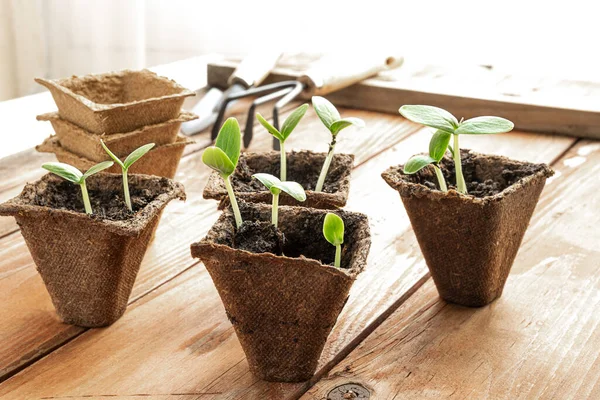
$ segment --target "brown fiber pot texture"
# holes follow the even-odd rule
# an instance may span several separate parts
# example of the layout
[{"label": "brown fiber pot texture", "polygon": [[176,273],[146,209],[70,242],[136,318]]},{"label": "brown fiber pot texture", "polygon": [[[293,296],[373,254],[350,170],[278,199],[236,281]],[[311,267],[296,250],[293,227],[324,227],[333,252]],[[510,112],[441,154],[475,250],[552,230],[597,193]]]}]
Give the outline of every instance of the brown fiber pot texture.
[{"label": "brown fiber pot texture", "polygon": [[[85,327],[96,327],[109,325],[116,321],[125,311],[134,282],[152,233],[159,220],[160,213],[171,199],[185,199],[183,185],[167,179],[143,175],[133,175],[129,177],[130,187],[144,188],[156,194],[156,198],[129,220],[113,221],[70,210],[52,208],[36,205],[35,198],[63,180],[48,173],[35,183],[27,184],[19,196],[0,205],[0,215],[15,217],[38,270],[44,282],[59,316],[64,322]],[[101,173],[88,178],[86,182],[89,190],[122,190],[121,175]]]},{"label": "brown fiber pot texture", "polygon": [[106,135],[91,133],[80,127],[60,117],[57,112],[37,116],[37,120],[50,121],[62,148],[76,155],[98,162],[107,160],[107,154],[101,145],[101,139],[117,157],[126,157],[133,151],[143,145],[150,143],[160,146],[175,142],[182,122],[188,121],[198,118],[193,113],[183,112],[176,118],[162,123],[147,126],[131,132]]},{"label": "brown fiber pot texture", "polygon": [[[402,166],[393,167],[381,174],[388,184],[399,192],[422,252],[441,297],[449,302],[476,307],[488,304],[501,295],[515,257],[546,180],[553,172],[547,165],[515,161],[504,157],[481,154],[462,150],[463,160],[468,157],[472,164],[465,166],[463,161],[463,173],[467,182],[497,182],[503,190],[496,194],[483,197],[460,194],[451,188],[446,194],[439,190],[433,190],[417,182],[437,182],[433,171],[428,167],[413,175],[403,175]],[[454,184],[454,169],[451,159],[447,158],[440,164],[448,183]]]},{"label": "brown fiber pot texture", "polygon": [[[225,211],[203,240],[191,245],[192,256],[202,260],[212,278],[247,358],[251,372],[260,379],[287,382],[305,381],[313,375],[326,340],[347,300],[350,289],[357,275],[365,268],[371,241],[368,221],[366,215],[339,210],[335,212],[346,222],[345,243],[342,258],[342,268],[325,265],[310,256],[318,246],[327,246],[332,260],[336,249],[324,240],[322,232],[322,225],[326,212],[322,210],[284,206],[279,209],[279,227],[286,237],[284,252],[287,256],[279,256],[269,253],[253,253],[232,248],[235,229],[234,217],[229,210]],[[246,220],[270,221],[271,209],[268,205],[242,203],[242,217]]]},{"label": "brown fiber pot texture", "polygon": [[[164,177],[172,179],[175,175],[184,150],[185,146],[194,142],[181,136],[179,136],[176,142],[154,148],[130,167],[129,172],[134,173],[152,175]],[[98,162],[79,156],[70,152],[62,147],[60,142],[56,136],[48,137],[41,145],[36,146],[36,150],[41,152],[54,153],[58,161],[72,165],[84,172]],[[112,173],[121,173],[121,169],[118,165],[114,165],[105,171]],[[106,160],[110,160],[110,156],[106,155]],[[122,161],[126,158],[122,156]]]},{"label": "brown fiber pot texture", "polygon": [[[309,151],[287,152],[287,180],[297,182],[303,186],[307,197],[305,202],[299,202],[287,194],[282,192],[279,199],[279,205],[286,205],[325,209],[335,209],[346,204],[349,192],[350,178],[354,160],[354,156],[349,154],[335,154],[329,169],[325,182],[323,192],[319,193],[313,191],[327,153],[316,153]],[[256,203],[272,203],[272,194],[261,183],[251,176],[256,173],[269,173],[279,178],[280,172],[280,152],[262,152],[260,153],[242,153],[236,170],[231,177],[232,186],[237,197],[245,201]],[[203,193],[203,198],[220,200],[228,196],[223,180],[217,172],[212,172]]]},{"label": "brown fiber pot texture", "polygon": [[124,69],[123,71],[54,80],[36,78],[35,81],[49,89],[57,106],[61,117],[93,133],[102,134],[133,131],[146,125],[152,125],[174,119],[179,115],[185,97],[195,95],[192,91],[186,89],[171,80],[160,76],[148,70],[133,71]]}]

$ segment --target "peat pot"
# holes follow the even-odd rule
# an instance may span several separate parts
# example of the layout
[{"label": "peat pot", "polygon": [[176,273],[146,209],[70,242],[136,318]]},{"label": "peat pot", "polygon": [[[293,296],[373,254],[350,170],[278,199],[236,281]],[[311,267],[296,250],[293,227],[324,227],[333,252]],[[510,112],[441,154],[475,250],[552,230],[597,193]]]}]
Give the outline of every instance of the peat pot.
[{"label": "peat pot", "polygon": [[[260,248],[266,237],[250,236],[244,237],[244,229],[236,230],[233,214],[227,209],[202,241],[191,245],[192,256],[201,259],[211,276],[244,351],[252,373],[259,378],[270,381],[295,382],[308,380],[314,373],[326,340],[347,300],[350,289],[356,277],[365,268],[371,241],[367,217],[363,214],[339,210],[335,212],[344,220],[346,228],[340,268],[333,267],[335,248],[324,239],[321,228],[327,211],[298,207],[282,206],[279,210],[279,231],[284,235],[283,256],[267,252],[256,253],[239,248],[242,242]],[[263,221],[262,225],[274,229],[270,223],[271,206],[240,202],[243,221]]]},{"label": "peat pot", "polygon": [[37,120],[50,121],[62,148],[78,156],[97,162],[105,161],[110,159],[101,144],[101,139],[117,157],[125,158],[133,151],[143,145],[154,142],[156,147],[176,142],[181,123],[198,118],[194,114],[187,112],[182,112],[177,118],[158,124],[145,126],[132,132],[112,134],[108,135],[91,133],[80,127],[60,117],[57,112],[37,115]]},{"label": "peat pot", "polygon": [[446,194],[438,189],[435,174],[431,166],[427,167],[413,175],[404,175],[402,166],[391,167],[381,175],[387,183],[399,192],[424,257],[441,297],[449,302],[475,307],[487,305],[501,295],[515,257],[546,180],[554,173],[547,165],[516,161],[500,156],[487,155],[461,150],[463,171],[469,194],[463,195],[453,190],[455,184],[454,164],[448,156],[439,163],[450,189]]},{"label": "peat pot", "polygon": [[101,173],[90,177],[86,180],[94,215],[85,214],[79,186],[63,180],[55,175],[47,174],[36,182],[27,184],[20,195],[0,205],[0,215],[14,216],[59,316],[64,322],[85,327],[97,327],[110,325],[124,313],[138,271],[154,229],[158,222],[162,211],[169,201],[176,198],[185,199],[184,189],[182,185],[165,178],[143,175],[129,175],[129,181],[131,196],[135,214],[128,212],[122,198],[122,182],[120,174]]},{"label": "peat pot", "polygon": [[[305,190],[307,198],[305,202],[299,202],[284,192],[280,193],[279,204],[325,209],[335,209],[346,204],[349,192],[350,178],[355,156],[347,154],[334,154],[323,188],[323,192],[318,193],[314,191],[323,164],[327,154],[308,151],[287,152],[287,180],[298,182]],[[241,153],[236,171],[231,176],[232,187],[238,199],[255,203],[265,203],[270,204],[272,200],[272,193],[259,181],[251,177],[256,173],[267,173],[280,177],[280,152],[273,152],[247,153]],[[203,198],[220,200],[227,197],[227,192],[222,178],[217,172],[213,171],[203,193]]]},{"label": "peat pot", "polygon": [[184,88],[171,80],[144,69],[139,71],[126,70],[101,74],[95,74],[55,80],[49,80],[38,78],[34,80],[49,89],[57,106],[60,117],[85,129],[90,132],[100,134],[108,134],[133,131],[146,125],[151,125],[167,121],[178,117],[185,97],[195,95],[192,91]]}]

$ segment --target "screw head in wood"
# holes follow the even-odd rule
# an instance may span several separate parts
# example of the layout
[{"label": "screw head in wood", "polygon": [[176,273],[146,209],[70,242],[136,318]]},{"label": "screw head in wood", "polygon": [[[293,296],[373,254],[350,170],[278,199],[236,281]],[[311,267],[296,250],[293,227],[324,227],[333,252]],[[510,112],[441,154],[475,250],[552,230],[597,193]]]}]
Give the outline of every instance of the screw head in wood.
[{"label": "screw head in wood", "polygon": [[368,399],[370,398],[370,394],[369,390],[359,384],[353,383],[348,383],[336,387],[329,392],[327,396],[327,400],[349,400]]}]

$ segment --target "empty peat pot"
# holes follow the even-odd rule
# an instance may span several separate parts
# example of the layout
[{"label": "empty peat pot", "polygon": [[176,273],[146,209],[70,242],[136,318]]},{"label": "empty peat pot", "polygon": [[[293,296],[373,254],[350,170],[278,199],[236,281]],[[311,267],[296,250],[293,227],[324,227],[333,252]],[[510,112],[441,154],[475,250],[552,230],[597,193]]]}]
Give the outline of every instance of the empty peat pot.
[{"label": "empty peat pot", "polygon": [[185,97],[195,95],[192,91],[184,88],[173,81],[147,70],[123,70],[123,71],[72,77],[63,79],[51,80],[36,78],[35,81],[49,89],[54,99],[61,117],[91,132],[101,134],[133,131],[143,126],[155,124],[175,118],[179,115]]},{"label": "empty peat pot", "polygon": [[[323,209],[335,209],[346,204],[349,192],[350,178],[354,160],[354,156],[349,154],[334,154],[323,188],[323,192],[318,193],[314,191],[322,166],[327,154],[308,151],[295,151],[287,153],[287,181],[294,181],[303,186],[307,197],[305,202],[299,202],[286,193],[282,192],[279,199],[279,205],[299,206]],[[272,200],[272,193],[259,181],[251,177],[256,173],[267,173],[280,177],[280,152],[273,152],[242,153],[235,171],[231,176],[232,187],[238,198],[249,202],[270,204]],[[203,198],[220,200],[228,196],[223,180],[217,172],[213,171],[203,193]]]},{"label": "empty peat pot", "polygon": [[[279,230],[284,234],[283,256],[265,252],[257,253],[236,248],[240,240],[232,213],[228,210],[224,212],[203,240],[191,245],[192,256],[202,260],[213,280],[247,358],[251,372],[261,379],[272,381],[295,382],[307,380],[313,375],[327,338],[348,298],[349,291],[356,277],[365,268],[371,241],[367,217],[363,214],[339,210],[334,212],[343,219],[346,226],[341,263],[342,268],[332,267],[336,249],[323,238],[322,225],[327,212],[323,210],[285,206],[279,208]],[[266,205],[240,202],[242,217],[245,221],[264,221],[269,227],[272,208]],[[259,235],[242,238],[259,248],[266,237]]]},{"label": "empty peat pot", "polygon": [[[155,147],[130,167],[129,171],[132,173],[152,175],[169,178],[174,178],[186,145],[192,144],[195,142],[180,135],[175,142]],[[54,153],[58,161],[72,165],[80,170],[85,171],[98,163],[75,154],[65,149],[56,135],[47,138],[41,145],[36,146],[36,150],[40,152]],[[116,164],[105,171],[112,173],[121,173],[121,168]],[[110,157],[105,153],[105,160],[109,161]],[[123,161],[126,157],[120,157]]]},{"label": "empty peat pot", "polygon": [[184,186],[168,179],[144,175],[129,175],[129,182],[134,215],[127,210],[122,197],[122,178],[120,174],[101,173],[90,177],[86,180],[94,215],[85,214],[79,186],[63,180],[55,175],[47,174],[35,183],[27,184],[20,195],[0,205],[0,215],[14,216],[59,316],[64,322],[85,327],[96,327],[110,325],[124,313],[138,271],[153,231],[159,220],[162,211],[169,201],[176,198],[185,199]]},{"label": "empty peat pot", "polygon": [[50,121],[62,148],[78,156],[97,162],[105,161],[110,159],[101,145],[101,139],[117,157],[127,157],[131,152],[145,144],[154,143],[158,147],[176,142],[180,127],[182,123],[197,118],[195,114],[184,111],[176,118],[161,123],[145,126],[132,132],[110,134],[108,135],[91,133],[80,127],[60,117],[57,112],[38,115],[37,119],[43,121]]},{"label": "empty peat pot", "polygon": [[412,175],[403,174],[403,166],[391,167],[381,175],[389,185],[398,190],[405,207],[424,257],[441,297],[447,301],[467,306],[482,306],[490,303],[501,295],[515,257],[546,180],[554,173],[547,165],[516,161],[500,156],[487,155],[461,150],[463,173],[469,195],[460,194],[452,189],[455,184],[454,165],[450,158],[446,157],[439,163],[450,189],[446,194],[438,189],[435,174],[431,165]]}]

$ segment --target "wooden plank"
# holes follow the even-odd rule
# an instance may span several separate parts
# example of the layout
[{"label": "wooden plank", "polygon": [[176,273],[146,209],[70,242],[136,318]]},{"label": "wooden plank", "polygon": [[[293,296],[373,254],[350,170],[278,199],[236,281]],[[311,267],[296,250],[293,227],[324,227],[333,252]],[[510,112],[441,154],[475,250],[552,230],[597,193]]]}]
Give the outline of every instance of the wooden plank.
[{"label": "wooden plank", "polygon": [[[4,307],[0,311],[0,380],[49,351],[70,337],[84,331],[69,329],[68,334],[64,333],[67,326],[59,322],[53,314],[52,307],[24,243],[19,234],[14,234],[1,239],[0,273],[7,279],[0,279],[0,291]],[[136,282],[132,300],[148,292],[167,281],[195,263],[189,255],[189,244],[201,238],[217,218],[216,202],[202,199],[202,190],[210,171],[201,162],[201,151],[183,159],[178,174],[178,179],[184,183],[188,197],[187,203],[174,203],[169,205],[158,229],[156,239],[148,250]],[[379,118],[372,113],[362,111],[361,116],[367,120],[372,119],[371,129],[380,135],[375,141],[361,132],[347,131],[346,135],[339,136],[338,150],[357,154],[356,163],[360,164],[377,154],[384,145],[390,146],[416,130],[417,126],[390,116]],[[320,124],[315,114],[310,113],[299,127],[297,133],[288,139],[290,149],[304,148],[325,151],[327,147],[328,132]],[[271,137],[265,132],[259,132],[251,146],[251,151],[270,149]],[[43,301],[36,301],[34,305],[27,301],[33,290]],[[23,344],[22,331],[34,332],[34,336]],[[44,318],[32,318],[32,314],[39,312],[41,307]],[[343,109],[341,113],[351,113]]]},{"label": "wooden plank", "polygon": [[514,265],[503,296],[489,306],[478,309],[465,308],[445,303],[438,297],[433,282],[429,282],[383,324],[355,351],[338,365],[303,398],[307,399],[324,399],[330,390],[340,384],[351,382],[362,384],[371,390],[371,397],[379,399],[474,398],[514,399],[518,398],[547,399],[567,399],[600,398],[600,312],[600,270],[597,228],[600,223],[600,204],[598,174],[600,170],[600,142],[583,141],[569,151],[555,166],[557,173],[546,186]]},{"label": "wooden plank", "polygon": [[[543,79],[509,74],[489,66],[469,66],[445,67],[412,63],[408,61],[400,68],[333,93],[327,96],[335,105],[396,114],[399,106],[403,104],[426,104],[435,105],[446,109],[458,117],[469,118],[482,115],[496,115],[511,119],[519,130],[547,133],[558,133],[579,137],[600,138],[600,84],[591,82]],[[267,79],[266,83],[295,79],[319,57],[291,55],[282,59],[279,65]],[[211,85],[222,86],[237,64],[235,60],[224,60],[208,65],[208,81]]]},{"label": "wooden plank", "polygon": [[[244,357],[204,268],[199,266],[187,271],[134,304],[122,319],[109,329],[89,331],[29,368],[0,385],[0,394],[30,397],[53,396],[113,395],[125,396],[134,393],[149,395],[172,393],[212,393],[219,398],[292,398],[305,389],[305,385],[282,385],[258,381],[249,374]],[[374,241],[368,270],[362,274],[352,292],[349,303],[340,317],[321,360],[321,373],[346,354],[372,329],[370,325],[379,323],[386,311],[414,287],[424,274],[425,267],[418,257],[416,243],[406,244],[402,232],[409,231],[409,224],[400,206],[397,193],[386,187],[379,174],[385,167],[404,160],[413,153],[426,146],[428,134],[410,136],[392,148],[371,159],[357,169],[352,182],[349,208],[367,211],[371,217]],[[511,154],[510,149],[523,156],[529,150],[533,159],[548,160],[556,157],[572,144],[572,139],[510,133],[504,142],[497,142],[493,139],[482,139],[480,150],[493,147],[495,151]],[[535,155],[532,146],[522,146],[521,136],[530,142],[535,140],[544,151]],[[397,128],[402,125],[401,117],[389,117],[387,124]],[[373,132],[386,132],[383,125],[373,127]],[[130,362],[148,367],[127,369]],[[39,384],[44,381],[58,382],[52,387]],[[66,373],[78,365],[76,376]],[[388,204],[393,207],[373,207],[374,204]],[[110,350],[111,357],[98,357]],[[370,122],[367,115],[360,112],[359,116]],[[114,367],[116,359],[124,369]],[[510,143],[513,137],[517,146],[513,148]],[[341,138],[340,151],[345,149]],[[137,332],[134,339],[131,332]]]}]

